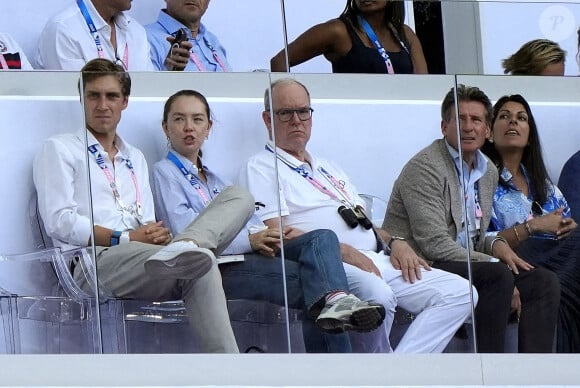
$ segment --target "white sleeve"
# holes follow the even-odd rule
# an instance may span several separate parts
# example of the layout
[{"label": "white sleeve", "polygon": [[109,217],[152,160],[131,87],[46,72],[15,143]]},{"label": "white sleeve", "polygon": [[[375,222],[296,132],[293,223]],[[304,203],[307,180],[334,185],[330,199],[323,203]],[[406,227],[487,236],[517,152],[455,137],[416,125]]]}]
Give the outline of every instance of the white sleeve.
[{"label": "white sleeve", "polygon": [[49,21],[40,36],[37,58],[37,62],[40,69],[78,71],[85,65],[85,61],[79,41],[75,40],[74,34],[59,22]]},{"label": "white sleeve", "polygon": [[76,201],[75,190],[82,185],[88,185],[88,178],[84,164],[75,159],[72,152],[63,144],[55,139],[50,139],[44,143],[33,164],[33,179],[37,192],[39,209],[47,234],[52,238],[77,246],[87,246],[91,235],[92,227],[89,217],[79,214],[80,204]]}]

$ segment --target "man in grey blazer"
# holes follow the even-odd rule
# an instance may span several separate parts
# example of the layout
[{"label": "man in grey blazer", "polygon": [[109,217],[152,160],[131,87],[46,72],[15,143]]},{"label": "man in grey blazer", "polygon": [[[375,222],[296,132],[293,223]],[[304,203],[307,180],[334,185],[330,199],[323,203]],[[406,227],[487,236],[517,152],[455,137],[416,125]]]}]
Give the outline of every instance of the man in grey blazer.
[{"label": "man in grey blazer", "polygon": [[542,268],[535,269],[516,255],[503,238],[486,233],[490,219],[493,196],[498,180],[497,168],[479,151],[490,131],[492,106],[488,97],[479,88],[460,85],[457,89],[460,134],[458,138],[454,90],[450,90],[444,98],[441,110],[442,118],[441,127],[444,138],[436,140],[413,157],[404,167],[393,188],[383,226],[395,235],[404,237],[416,252],[436,267],[465,277],[469,276],[467,261],[469,256],[471,263],[471,278],[480,298],[475,313],[478,352],[503,352],[506,327],[512,309],[517,312],[519,319],[518,347],[520,352],[551,352],[554,335],[560,291],[556,275]]}]

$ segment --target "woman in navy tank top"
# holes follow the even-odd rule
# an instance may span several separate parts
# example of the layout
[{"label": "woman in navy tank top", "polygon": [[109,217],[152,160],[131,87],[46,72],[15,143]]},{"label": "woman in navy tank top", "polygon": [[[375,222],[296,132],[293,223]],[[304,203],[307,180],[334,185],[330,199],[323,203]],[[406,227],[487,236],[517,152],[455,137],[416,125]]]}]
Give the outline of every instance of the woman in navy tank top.
[{"label": "woman in navy tank top", "polygon": [[[348,0],[345,9],[339,18],[330,20],[312,27],[301,35],[288,46],[289,63],[291,67],[302,63],[319,55],[324,55],[327,60],[331,62],[333,73],[379,73],[394,74],[427,73],[427,66],[420,42],[413,30],[403,23],[405,15],[404,3],[400,1],[378,0]],[[271,71],[287,71],[284,49],[271,59]]]}]

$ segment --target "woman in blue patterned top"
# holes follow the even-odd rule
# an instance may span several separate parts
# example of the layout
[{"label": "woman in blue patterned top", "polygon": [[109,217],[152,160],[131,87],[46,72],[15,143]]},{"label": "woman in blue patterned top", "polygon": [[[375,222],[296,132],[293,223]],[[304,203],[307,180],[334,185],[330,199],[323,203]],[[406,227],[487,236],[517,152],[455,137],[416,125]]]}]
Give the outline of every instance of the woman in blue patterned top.
[{"label": "woman in blue patterned top", "polygon": [[547,268],[555,272],[559,277],[562,293],[558,321],[557,352],[580,352],[580,233],[576,223],[570,216],[570,208],[557,186],[551,182],[544,164],[537,127],[529,105],[521,95],[513,95],[500,98],[493,108],[492,132],[489,139],[482,149],[496,165],[500,174],[498,186],[494,198],[490,230],[505,238],[513,249],[522,257],[533,265]]}]

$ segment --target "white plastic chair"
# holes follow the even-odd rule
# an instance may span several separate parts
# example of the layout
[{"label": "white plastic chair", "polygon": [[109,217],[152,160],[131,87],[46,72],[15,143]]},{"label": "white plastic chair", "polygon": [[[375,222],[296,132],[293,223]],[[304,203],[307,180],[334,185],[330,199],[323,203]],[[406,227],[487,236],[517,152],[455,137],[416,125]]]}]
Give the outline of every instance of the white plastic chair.
[{"label": "white plastic chair", "polygon": [[[98,290],[100,303],[99,307],[104,352],[125,353],[191,353],[199,351],[191,330],[183,301],[148,301],[117,298],[99,282],[93,258],[88,253],[86,249],[79,249],[69,253],[70,260],[74,259],[81,270],[91,290],[87,292],[80,289],[74,280],[68,262],[57,261],[54,267],[60,281],[71,293],[91,294]],[[286,312],[284,307],[265,302],[237,299],[228,301],[228,308],[232,325],[240,350],[257,349],[266,352],[284,353],[288,351],[286,337]],[[46,234],[38,212],[36,194],[30,199],[29,212],[36,246],[40,248],[50,244],[50,240]],[[288,313],[291,330],[291,344],[292,352],[305,352],[301,328],[301,311],[290,309]]]},{"label": "white plastic chair", "polygon": [[59,248],[50,248],[31,253],[0,255],[0,282],[2,286],[0,307],[3,319],[4,333],[7,353],[99,353],[101,349],[95,299],[71,283],[59,276],[60,271],[55,269],[66,265],[72,256],[64,256]]}]

